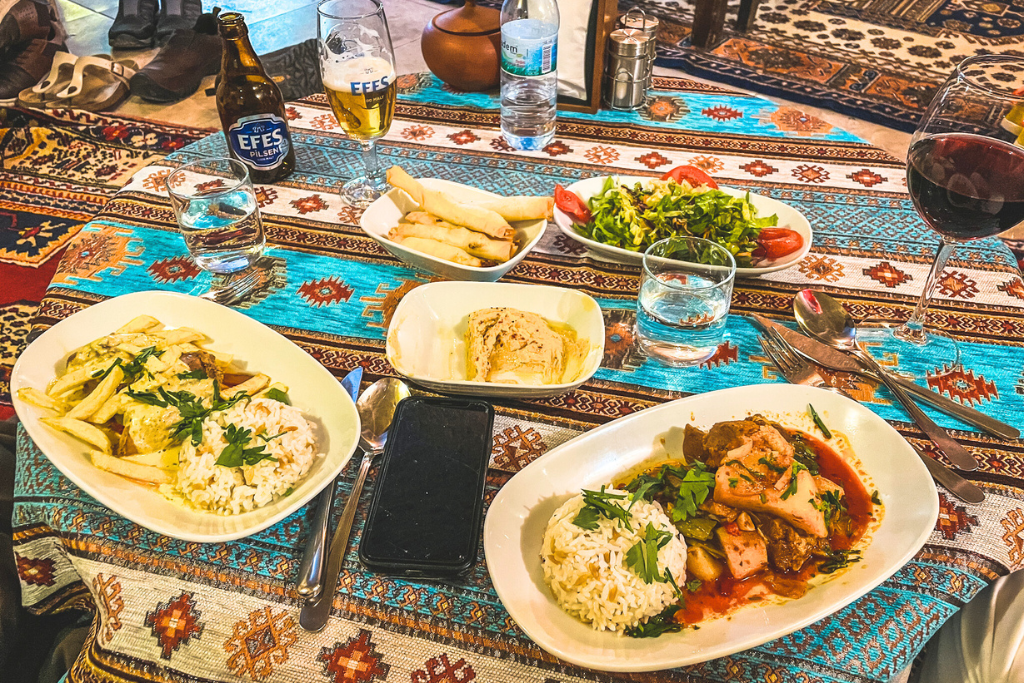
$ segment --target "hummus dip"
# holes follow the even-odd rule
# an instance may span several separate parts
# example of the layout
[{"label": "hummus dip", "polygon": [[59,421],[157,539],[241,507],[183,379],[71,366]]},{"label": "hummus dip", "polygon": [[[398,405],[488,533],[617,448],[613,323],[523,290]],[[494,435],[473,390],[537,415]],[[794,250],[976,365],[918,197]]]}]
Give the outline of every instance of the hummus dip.
[{"label": "hummus dip", "polygon": [[467,334],[468,360],[467,364],[468,380],[508,384],[538,385],[568,383],[580,376],[589,347],[588,341],[578,339],[575,330],[564,324],[554,323],[537,314],[512,308],[487,308],[470,313]]}]

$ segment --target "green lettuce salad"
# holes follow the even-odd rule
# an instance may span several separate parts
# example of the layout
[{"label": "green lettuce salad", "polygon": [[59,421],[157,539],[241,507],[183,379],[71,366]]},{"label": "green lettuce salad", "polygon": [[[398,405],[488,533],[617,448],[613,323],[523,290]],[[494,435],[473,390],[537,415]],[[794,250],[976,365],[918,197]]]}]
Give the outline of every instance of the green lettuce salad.
[{"label": "green lettuce salad", "polygon": [[632,188],[616,183],[614,177],[608,177],[600,193],[587,201],[593,218],[585,225],[575,224],[576,230],[591,240],[641,253],[655,242],[668,237],[689,236],[703,238],[723,246],[733,254],[738,267],[751,267],[754,250],[758,248],[757,238],[763,228],[777,226],[777,215],[759,218],[756,209],[749,200],[749,193],[744,197],[735,197],[719,190],[698,190],[672,180],[653,179],[636,183]]}]

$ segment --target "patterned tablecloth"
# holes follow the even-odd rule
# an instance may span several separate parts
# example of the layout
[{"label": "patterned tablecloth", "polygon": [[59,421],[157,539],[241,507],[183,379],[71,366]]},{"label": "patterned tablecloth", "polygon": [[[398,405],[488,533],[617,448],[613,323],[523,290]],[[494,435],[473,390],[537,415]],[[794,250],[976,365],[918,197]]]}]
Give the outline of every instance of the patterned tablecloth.
[{"label": "patterned tablecloth", "polygon": [[[16,492],[15,545],[25,604],[39,613],[86,606],[97,611],[92,633],[70,676],[73,681],[409,681],[419,683],[486,681],[668,680],[681,681],[885,681],[906,666],[938,627],[988,582],[1024,564],[1024,448],[970,431],[946,416],[935,414],[982,462],[970,477],[987,491],[985,504],[968,507],[940,490],[941,512],[936,529],[915,559],[872,593],[816,624],[760,647],[684,669],[639,676],[615,676],[571,667],[543,652],[520,631],[496,599],[483,561],[460,586],[415,583],[360,570],[352,544],[327,630],[313,636],[297,627],[299,604],[292,587],[312,511],[307,508],[249,538],[222,544],[191,544],[149,532],[102,507],[62,476],[22,434]],[[737,283],[731,311],[788,319],[793,292],[810,285],[838,295],[861,319],[892,320],[907,318],[938,241],[918,219],[906,194],[903,162],[812,116],[756,98],[682,80],[656,79],[657,92],[640,112],[561,115],[557,139],[539,153],[514,153],[500,138],[493,99],[447,91],[428,76],[402,76],[396,119],[381,149],[383,164],[401,164],[415,176],[437,176],[503,193],[550,193],[554,185],[612,171],[653,175],[680,163],[696,163],[723,181],[791,203],[807,215],[815,231],[814,249],[796,268]],[[341,201],[335,190],[360,162],[320,96],[287,107],[297,151],[297,170],[284,184],[257,188],[270,243],[259,292],[242,310],[283,332],[338,376],[360,364],[369,382],[393,372],[383,357],[384,332],[401,296],[430,279],[390,258],[357,228],[358,212]],[[741,315],[730,316],[726,343],[701,367],[672,371],[645,361],[634,349],[631,331],[639,269],[592,259],[551,225],[536,251],[506,277],[507,281],[556,284],[582,289],[600,300],[607,325],[606,358],[594,381],[555,399],[498,404],[487,499],[516,471],[548,450],[595,426],[674,398],[731,386],[780,381],[759,350],[752,325]],[[39,329],[109,296],[152,288],[199,293],[211,284],[185,254],[163,186],[173,162],[227,152],[217,133],[138,173],[71,244],[40,309]],[[1024,340],[1024,286],[1008,251],[992,239],[962,248],[941,279],[932,321],[965,342],[963,369],[932,368],[929,386],[1018,425],[1024,388],[1020,348]],[[848,386],[915,444],[925,445],[902,411],[866,384]]]}]

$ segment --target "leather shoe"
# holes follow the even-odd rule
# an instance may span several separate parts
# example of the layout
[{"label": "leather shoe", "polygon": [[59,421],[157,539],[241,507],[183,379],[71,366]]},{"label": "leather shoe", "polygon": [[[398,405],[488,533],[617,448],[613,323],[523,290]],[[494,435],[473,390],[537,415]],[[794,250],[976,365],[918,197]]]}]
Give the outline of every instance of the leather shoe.
[{"label": "leather shoe", "polygon": [[38,37],[8,51],[7,59],[0,63],[0,106],[9,106],[15,103],[21,91],[38,83],[50,70],[55,54],[62,46]]},{"label": "leather shoe", "polygon": [[156,30],[157,16],[157,0],[120,0],[117,14],[113,23],[108,32],[108,39],[110,46],[116,48],[128,49],[152,47]]},{"label": "leather shoe", "polygon": [[203,78],[219,71],[222,51],[222,42],[217,32],[216,7],[213,13],[203,14],[195,23],[195,27],[187,30],[180,29],[174,32],[170,39],[153,60],[131,78],[130,84],[131,92],[147,101],[164,103],[176,101],[189,96],[197,90]]},{"label": "leather shoe", "polygon": [[175,31],[182,30],[187,30],[193,27],[202,14],[202,0],[162,0],[162,7],[157,20],[156,33],[156,40],[158,44],[169,40]]},{"label": "leather shoe", "polygon": [[49,9],[46,3],[41,3],[30,0],[18,0],[0,20],[0,53],[13,48],[31,40],[39,38],[48,40],[54,37],[55,30],[49,14]]}]

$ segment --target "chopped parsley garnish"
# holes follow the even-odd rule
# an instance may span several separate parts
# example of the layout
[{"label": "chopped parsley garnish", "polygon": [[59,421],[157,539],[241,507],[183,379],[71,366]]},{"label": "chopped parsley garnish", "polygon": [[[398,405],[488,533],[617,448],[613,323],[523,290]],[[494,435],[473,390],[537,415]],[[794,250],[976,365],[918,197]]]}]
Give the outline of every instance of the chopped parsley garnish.
[{"label": "chopped parsley garnish", "polygon": [[701,588],[703,581],[697,579],[686,583],[686,587],[689,592],[695,592]]},{"label": "chopped parsley garnish", "polygon": [[831,490],[819,494],[817,501],[811,499],[812,506],[823,513],[826,526],[829,527],[834,519],[840,516],[847,514],[847,509],[844,498],[841,494],[836,491]]},{"label": "chopped parsley garnish", "polygon": [[275,387],[272,387],[263,394],[266,398],[278,401],[291,406],[290,398],[287,393]]},{"label": "chopped parsley garnish", "polygon": [[268,443],[274,439],[278,438],[282,436],[288,432],[286,431],[272,436],[268,436],[264,433],[257,434],[256,436],[262,439],[266,443]]},{"label": "chopped parsley garnish", "polygon": [[646,583],[651,583],[665,581],[657,569],[658,550],[669,542],[673,536],[670,532],[659,530],[649,522],[644,533],[644,537],[627,551],[624,558],[624,565],[631,569]]},{"label": "chopped parsley garnish", "polygon": [[91,378],[101,381],[109,375],[115,367],[122,366],[122,358],[117,358],[104,370],[99,370],[91,374]]},{"label": "chopped parsley garnish", "polygon": [[209,378],[206,372],[202,367],[188,372],[179,373],[176,375],[179,380],[200,380]]},{"label": "chopped parsley garnish", "polygon": [[871,495],[870,499],[873,504],[878,505],[882,505],[882,502],[879,496],[879,492],[876,490],[874,490]]},{"label": "chopped parsley garnish", "polygon": [[672,510],[672,522],[678,522],[696,514],[698,506],[706,500],[714,485],[715,476],[713,472],[708,471],[703,463],[696,462],[693,468],[688,469],[679,485],[674,506]]},{"label": "chopped parsley garnish", "polygon": [[685,603],[685,596],[675,579],[670,570],[666,566],[665,575],[665,580],[669,583],[680,602]]},{"label": "chopped parsley garnish", "polygon": [[799,434],[794,434],[792,438],[791,443],[794,448],[794,459],[799,462],[809,470],[811,474],[815,476],[819,474],[819,467],[817,461],[817,455]]},{"label": "chopped parsley garnish", "polygon": [[657,637],[665,633],[677,632],[681,630],[683,625],[677,622],[674,617],[681,608],[679,605],[669,605],[659,614],[649,618],[646,623],[642,623],[626,629],[625,634],[630,637],[638,638]]},{"label": "chopped parsley garnish", "polygon": [[148,405],[160,407],[167,407],[169,404],[164,400],[160,398],[157,394],[150,392],[136,392],[129,388],[127,390],[127,395],[140,402]]},{"label": "chopped parsley garnish", "polygon": [[265,452],[266,444],[247,448],[245,447],[251,440],[252,431],[246,428],[240,428],[230,423],[224,431],[224,437],[228,444],[222,451],[215,464],[220,466],[231,467],[238,467],[244,465],[253,466],[265,459],[275,460],[270,453]]},{"label": "chopped parsley garnish", "polygon": [[797,474],[802,470],[808,470],[808,468],[803,465],[798,461],[794,461],[792,465],[792,475],[789,483],[785,491],[781,495],[781,499],[785,500],[797,492],[798,485]]},{"label": "chopped parsley garnish", "polygon": [[730,488],[734,488],[737,486],[739,479],[735,477],[730,477],[728,480]]},{"label": "chopped parsley garnish", "polygon": [[633,531],[629,522],[630,514],[626,509],[611,501],[627,499],[627,494],[606,493],[604,485],[599,491],[582,490],[585,505],[573,520],[573,524],[588,530],[598,529],[598,519],[603,516],[609,519],[618,519],[626,529]]},{"label": "chopped parsley garnish", "polygon": [[644,499],[651,500],[653,497],[654,493],[650,493],[650,498],[647,497],[649,492],[651,492],[656,487],[662,484],[661,480],[653,479],[649,481],[642,482],[630,496],[630,504],[627,510],[631,510],[638,500]]},{"label": "chopped parsley garnish", "polygon": [[825,424],[820,416],[811,404],[808,404],[808,409],[812,419],[823,435],[827,439],[832,439],[833,436],[831,432]]},{"label": "chopped parsley garnish", "polygon": [[826,574],[831,574],[861,560],[861,550],[830,550],[826,558],[818,564],[818,568],[821,573]]},{"label": "chopped parsley garnish", "polygon": [[137,379],[146,371],[145,364],[148,358],[159,355],[163,352],[158,352],[156,346],[152,346],[144,349],[128,363],[121,365],[125,374],[125,380],[129,385]]},{"label": "chopped parsley garnish", "polygon": [[767,499],[766,494],[763,492],[759,494],[760,503],[762,504],[766,504]]},{"label": "chopped parsley garnish", "polygon": [[778,474],[784,473],[788,469],[784,466],[781,466],[766,457],[762,457],[758,459],[758,463],[763,464],[770,470]]}]

